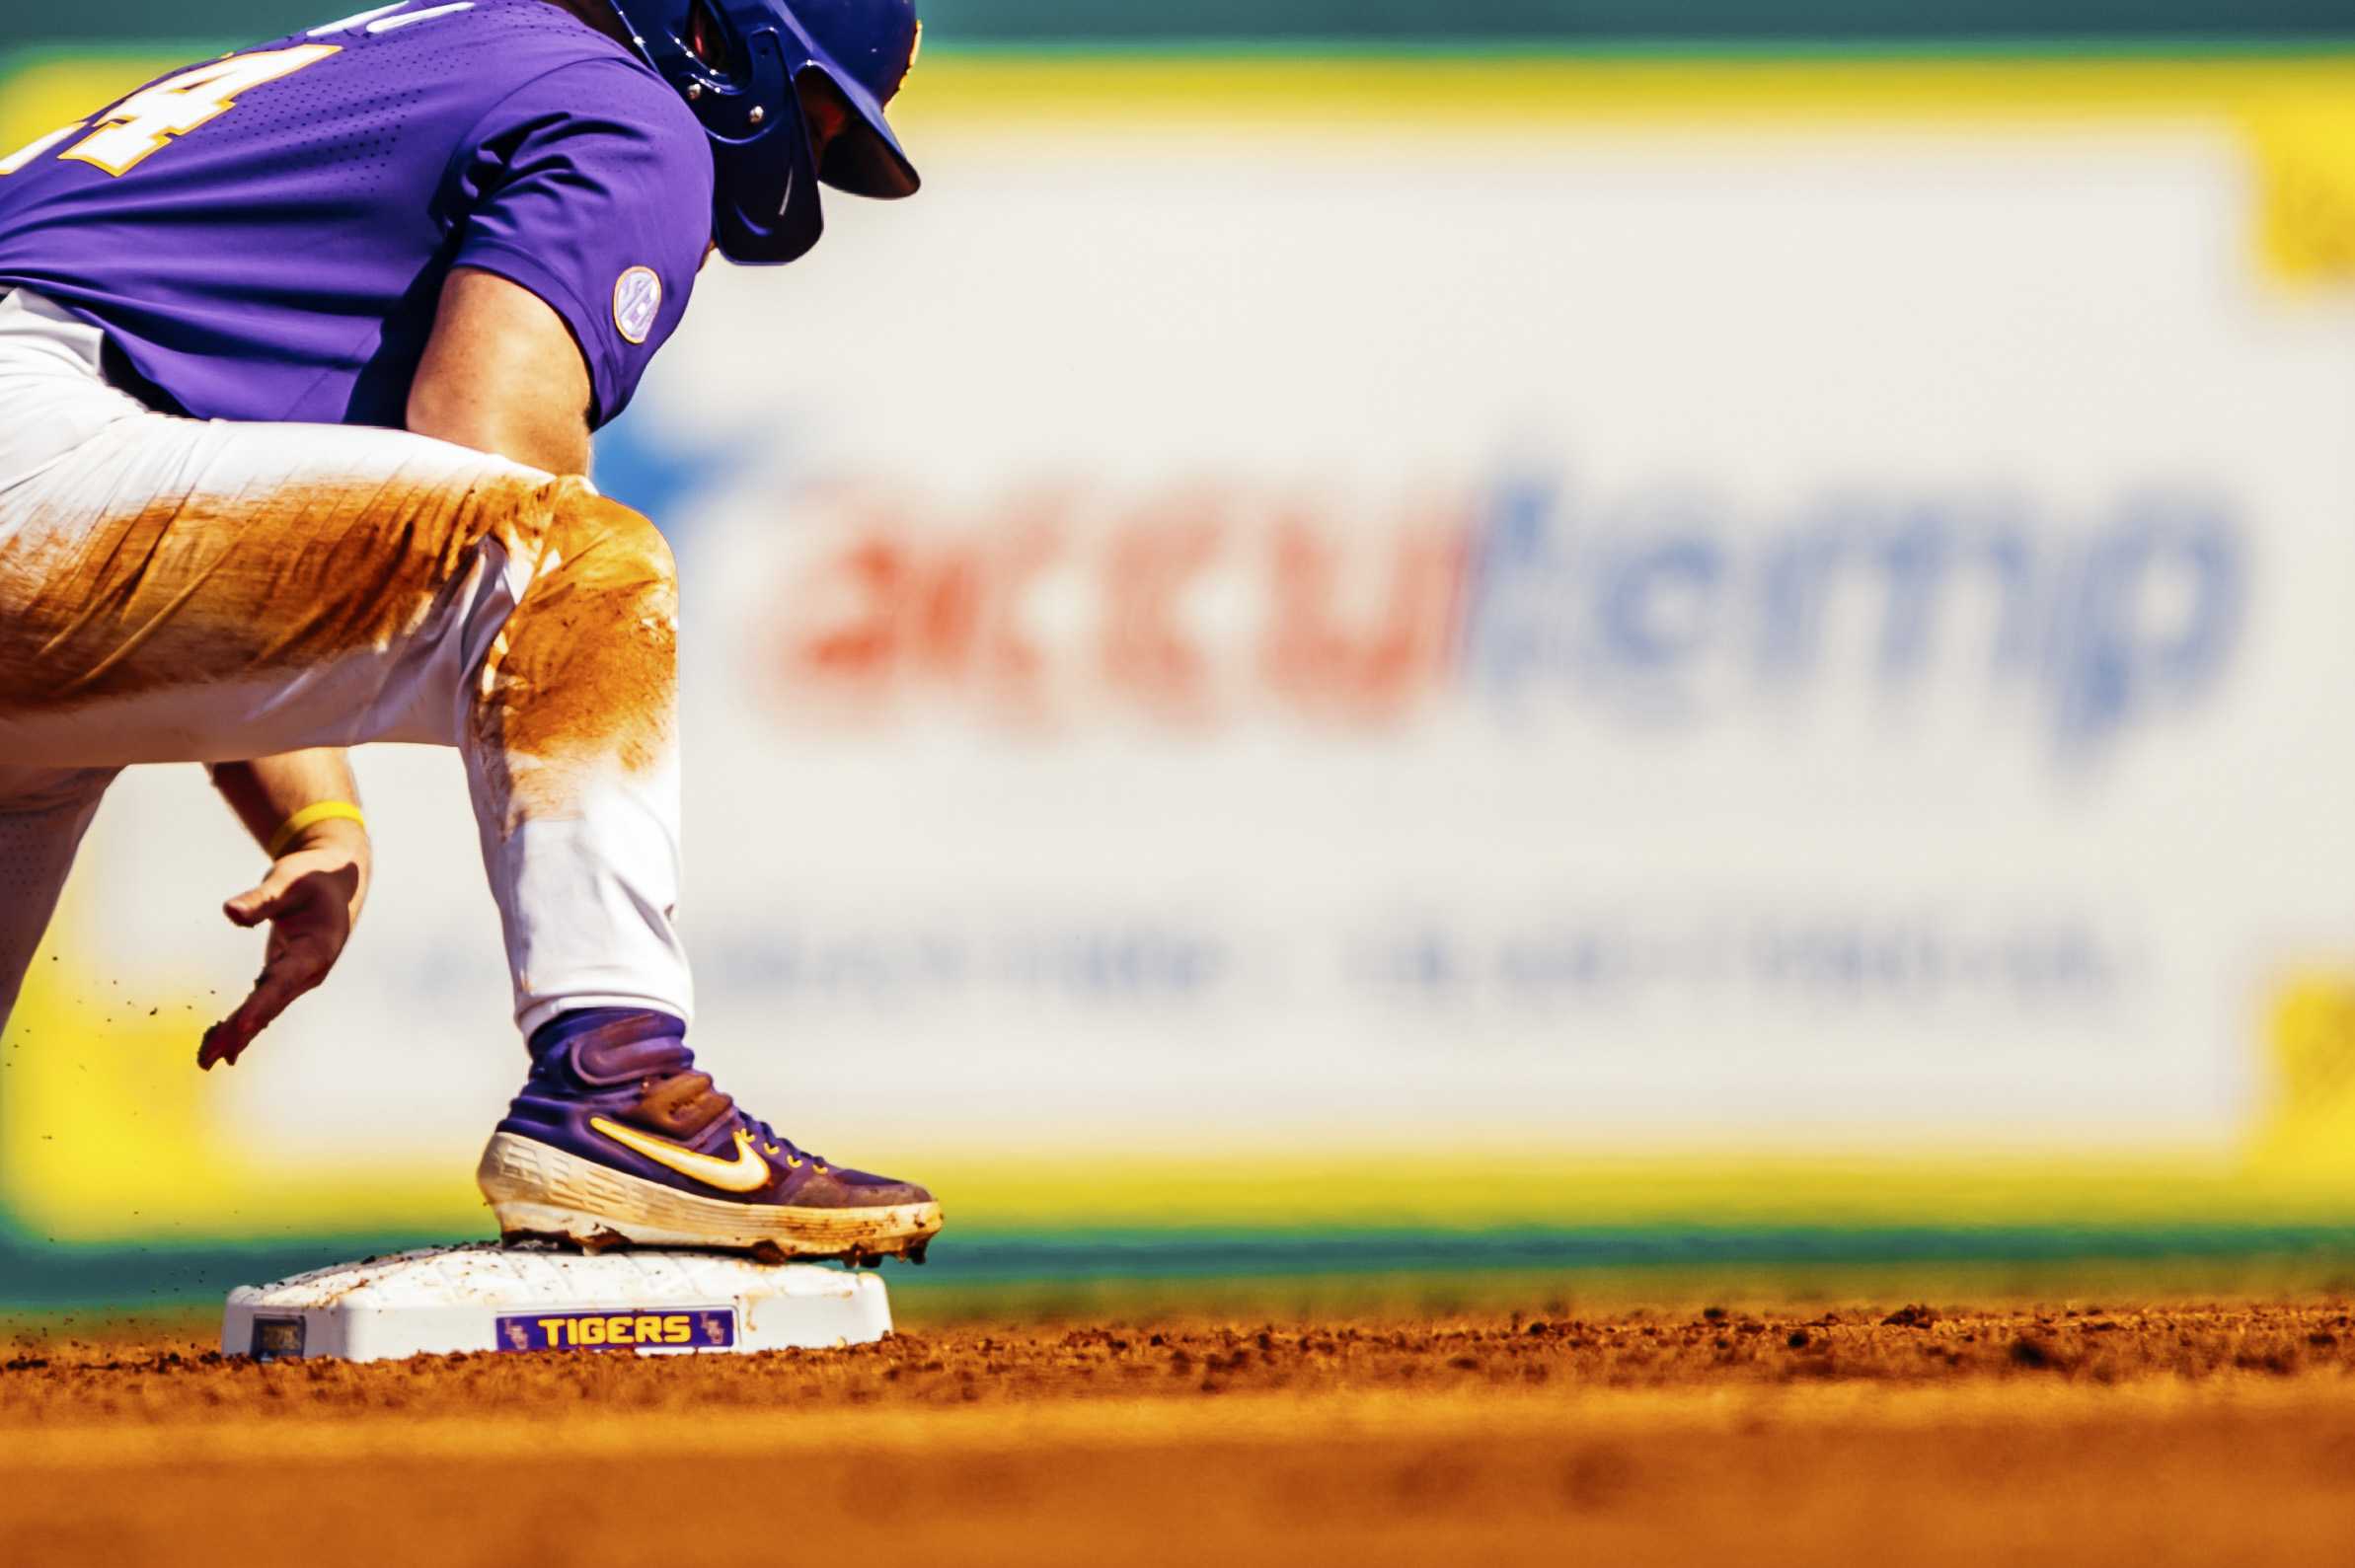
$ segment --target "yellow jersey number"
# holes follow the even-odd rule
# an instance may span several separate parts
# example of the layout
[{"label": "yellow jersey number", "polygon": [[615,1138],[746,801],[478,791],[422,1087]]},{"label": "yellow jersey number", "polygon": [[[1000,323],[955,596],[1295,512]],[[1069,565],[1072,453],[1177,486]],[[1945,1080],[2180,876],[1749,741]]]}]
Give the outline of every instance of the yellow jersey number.
[{"label": "yellow jersey number", "polygon": [[0,177],[14,175],[61,143],[73,141],[58,158],[85,162],[114,176],[121,176],[172,141],[228,112],[243,93],[310,66],[340,51],[337,45],[307,44],[227,57],[177,75],[138,91],[96,118],[69,125],[40,138],[0,161]]}]

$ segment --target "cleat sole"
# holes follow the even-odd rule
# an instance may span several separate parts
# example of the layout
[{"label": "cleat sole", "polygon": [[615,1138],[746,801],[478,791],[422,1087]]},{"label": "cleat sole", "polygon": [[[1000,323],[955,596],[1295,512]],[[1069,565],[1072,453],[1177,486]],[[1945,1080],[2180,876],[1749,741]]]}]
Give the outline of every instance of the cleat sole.
[{"label": "cleat sole", "polygon": [[478,1183],[507,1241],[538,1240],[594,1253],[626,1247],[706,1248],[744,1253],[766,1263],[835,1260],[873,1266],[925,1245],[943,1225],[938,1202],[840,1210],[774,1207],[702,1198],[627,1174],[511,1133],[494,1135],[477,1170]]}]

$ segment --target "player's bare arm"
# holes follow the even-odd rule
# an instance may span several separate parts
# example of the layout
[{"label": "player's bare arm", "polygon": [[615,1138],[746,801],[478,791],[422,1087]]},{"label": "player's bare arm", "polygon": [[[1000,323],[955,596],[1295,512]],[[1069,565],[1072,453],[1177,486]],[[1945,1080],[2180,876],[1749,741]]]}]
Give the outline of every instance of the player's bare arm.
[{"label": "player's bare arm", "polygon": [[[252,1041],[298,998],[326,981],[359,920],[370,874],[370,846],[365,826],[350,817],[329,817],[274,848],[281,827],[319,803],[358,801],[348,759],[341,751],[317,750],[214,768],[213,781],[260,844],[272,849],[274,863],[263,883],[223,905],[228,918],[243,926],[270,925],[264,968],[245,1004],[205,1034],[198,1065],[236,1064]],[[408,401],[409,429],[561,475],[586,475],[590,461],[589,379],[583,358],[560,317],[537,296],[494,273],[459,267],[445,283],[433,331]]]},{"label": "player's bare arm", "polygon": [[[243,926],[269,925],[264,968],[242,1007],[208,1030],[199,1051],[199,1066],[236,1065],[247,1047],[298,998],[322,984],[337,963],[359,918],[370,872],[368,831],[353,817],[330,816],[281,841],[281,829],[318,805],[357,801],[356,785],[343,752],[321,749],[213,768],[214,783],[274,862],[262,884],[225,904],[227,917]],[[561,317],[535,295],[495,273],[461,267],[451,273],[407,406],[410,430],[562,475],[586,475],[590,459],[590,381],[584,360]]]},{"label": "player's bare arm", "polygon": [[343,951],[363,908],[373,869],[368,832],[357,814],[358,790],[345,755],[341,749],[312,749],[249,762],[217,765],[210,770],[214,784],[239,818],[271,858],[271,866],[260,884],[225,901],[222,912],[238,927],[270,926],[264,966],[244,1004],[208,1031],[199,1050],[199,1066],[208,1070],[218,1061],[234,1066],[248,1045],[295,1000],[323,983]]},{"label": "player's bare arm", "polygon": [[[559,475],[586,475],[590,458],[590,381],[583,358],[560,316],[535,295],[495,273],[458,267],[444,285],[433,331],[409,397],[406,421],[411,431],[514,460]],[[264,883],[224,905],[227,917],[243,926],[270,925],[264,970],[243,1006],[207,1032],[198,1065],[237,1064],[247,1046],[295,1000],[323,983],[341,955],[361,913],[370,871],[369,840],[364,825],[348,817],[330,817],[282,845]],[[316,750],[213,769],[214,782],[260,844],[270,848],[281,827],[317,804],[358,800],[348,761],[341,751]]]},{"label": "player's bare arm", "polygon": [[562,318],[538,296],[496,273],[459,266],[444,284],[434,325],[407,403],[407,425],[411,431],[504,457],[553,474],[585,476],[589,472],[592,388],[586,363]]}]

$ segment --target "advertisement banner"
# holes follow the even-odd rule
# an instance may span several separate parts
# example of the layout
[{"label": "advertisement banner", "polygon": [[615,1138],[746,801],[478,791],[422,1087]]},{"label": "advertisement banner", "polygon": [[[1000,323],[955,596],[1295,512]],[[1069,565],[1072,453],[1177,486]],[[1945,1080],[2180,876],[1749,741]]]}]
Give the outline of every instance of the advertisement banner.
[{"label": "advertisement banner", "polygon": [[[846,1159],[965,1158],[974,1169],[1118,1154],[1171,1168],[1473,1156],[1907,1158],[1936,1152],[2239,1161],[2277,1124],[2282,1017],[2304,1017],[2311,1078],[2329,1080],[2337,966],[2355,951],[2355,320],[2315,195],[2343,172],[2328,114],[2259,117],[2167,99],[2034,109],[1999,92],[1898,112],[1904,82],[1865,72],[1759,114],[1759,79],[1719,73],[1726,112],[1540,93],[1523,65],[1441,73],[1437,107],[1328,82],[1323,115],[1157,63],[1124,115],[993,106],[1023,71],[951,64],[923,141],[925,195],[890,208],[833,199],[826,246],[787,272],[708,268],[686,326],[599,454],[599,485],[661,523],[683,570],[689,902],[704,1059],[750,1108]],[[253,858],[192,768],[128,776],[103,817],[0,1077],[11,1203],[65,1234],[467,1213],[466,1171],[523,1068],[455,759],[385,749],[359,759],[383,861],[373,909],[343,971],[220,1081],[186,1064],[256,954],[211,909],[250,878]],[[129,1183],[34,1130],[86,1125],[94,1096],[182,1140],[190,1182],[126,1219]]]}]

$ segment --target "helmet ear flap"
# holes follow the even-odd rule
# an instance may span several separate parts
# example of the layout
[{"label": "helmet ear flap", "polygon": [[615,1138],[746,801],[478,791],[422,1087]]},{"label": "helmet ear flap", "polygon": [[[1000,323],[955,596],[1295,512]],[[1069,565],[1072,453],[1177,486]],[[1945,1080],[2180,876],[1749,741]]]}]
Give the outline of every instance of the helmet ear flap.
[{"label": "helmet ear flap", "polygon": [[772,35],[763,35],[753,44],[759,67],[774,67],[783,86],[783,121],[768,136],[745,142],[714,140],[718,197],[715,215],[715,237],[722,254],[733,262],[772,265],[797,260],[815,246],[824,231],[818,173],[801,108]]}]

